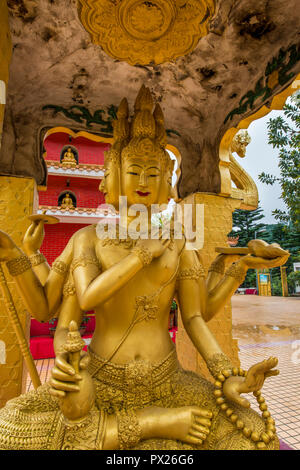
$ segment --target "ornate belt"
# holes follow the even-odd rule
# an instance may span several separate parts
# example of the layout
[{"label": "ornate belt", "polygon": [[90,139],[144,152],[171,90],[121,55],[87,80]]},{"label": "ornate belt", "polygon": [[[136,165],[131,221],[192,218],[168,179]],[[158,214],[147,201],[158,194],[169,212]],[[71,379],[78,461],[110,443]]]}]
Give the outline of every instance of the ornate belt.
[{"label": "ornate belt", "polygon": [[126,364],[117,364],[106,361],[98,356],[89,348],[89,353],[91,357],[91,361],[89,365],[89,372],[95,379],[112,387],[125,391],[139,391],[152,389],[166,382],[179,368],[179,364],[175,348],[174,348],[163,361],[156,363],[150,363],[149,361],[141,360],[134,361]]}]

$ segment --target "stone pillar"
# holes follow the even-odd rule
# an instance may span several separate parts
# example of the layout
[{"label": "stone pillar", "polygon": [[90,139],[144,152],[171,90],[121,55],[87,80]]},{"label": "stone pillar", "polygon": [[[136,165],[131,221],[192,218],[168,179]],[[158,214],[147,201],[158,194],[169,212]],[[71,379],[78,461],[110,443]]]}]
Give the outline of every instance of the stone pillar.
[{"label": "stone pillar", "polygon": [[6,93],[8,81],[9,73],[9,66],[11,57],[12,49],[8,19],[8,13],[7,4],[6,0],[0,1],[0,148],[1,144],[2,131],[4,116],[4,112],[6,100]]},{"label": "stone pillar", "polygon": [[[23,236],[30,223],[27,217],[34,212],[36,212],[38,199],[35,180],[28,178],[5,176],[0,176],[0,229],[6,232],[11,236],[18,246],[21,246]],[[0,407],[4,406],[7,400],[19,395],[25,391],[25,387],[27,372],[24,366],[22,357],[13,328],[9,320],[8,314],[5,307],[1,291],[0,294]],[[4,262],[3,267],[9,288],[12,294],[19,317],[27,339],[29,340],[29,336],[30,318],[18,293],[17,288],[13,279],[9,274]]]},{"label": "stone pillar", "polygon": [[[227,234],[232,230],[232,212],[236,209],[240,207],[241,201],[233,198],[206,193],[197,193],[185,202],[204,205],[204,246],[199,252],[202,257],[206,274],[211,263],[217,255],[214,249],[218,246],[227,247]],[[224,309],[208,322],[208,326],[216,338],[222,350],[232,361],[234,365],[239,366],[238,351],[237,340],[232,339],[232,327],[231,302],[228,302]],[[185,331],[180,318],[176,342],[177,350],[180,362],[184,368],[199,373],[209,379],[212,379],[208,371],[205,363],[196,350]]]}]

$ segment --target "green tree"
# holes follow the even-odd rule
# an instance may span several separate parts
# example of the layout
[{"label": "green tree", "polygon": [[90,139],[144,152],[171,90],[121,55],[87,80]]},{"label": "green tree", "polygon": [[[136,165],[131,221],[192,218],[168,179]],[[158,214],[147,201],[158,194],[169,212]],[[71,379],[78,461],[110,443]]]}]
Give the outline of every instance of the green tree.
[{"label": "green tree", "polygon": [[296,92],[291,98],[289,102],[284,106],[283,111],[284,117],[280,116],[274,119],[270,119],[268,125],[268,142],[275,149],[279,149],[279,162],[280,176],[276,177],[270,174],[262,173],[259,176],[260,181],[272,186],[275,182],[279,182],[281,189],[281,198],[284,202],[287,208],[287,212],[277,209],[273,211],[274,218],[284,223],[292,223],[300,231],[300,93]]},{"label": "green tree", "polygon": [[[289,292],[293,293],[295,289],[295,283],[299,281],[299,274],[294,274],[293,267],[293,263],[300,260],[300,233],[293,224],[287,225],[280,223],[267,225],[261,222],[264,217],[262,208],[258,207],[258,209],[252,211],[238,210],[234,211],[233,216],[233,226],[235,229],[227,236],[239,236],[238,246],[246,246],[249,241],[256,238],[264,240],[268,243],[278,243],[283,249],[287,250],[292,254],[286,264],[288,280]],[[272,295],[282,295],[280,268],[274,268],[270,270],[271,274]],[[256,274],[254,270],[249,270],[242,287],[256,287]]]},{"label": "green tree", "polygon": [[257,238],[261,238],[265,230],[266,226],[264,223],[257,223],[264,218],[263,212],[262,208],[258,207],[257,209],[250,211],[238,209],[233,212],[233,229],[228,236],[239,236],[238,246],[247,246],[248,242],[253,239]]},{"label": "green tree", "polygon": [[[260,221],[264,218],[263,209],[259,207],[257,209],[250,211],[238,209],[233,212],[233,230],[227,236],[234,237],[239,236],[238,246],[246,247],[249,241],[253,239],[258,238],[263,239],[263,235],[266,229],[266,225]],[[241,287],[256,287],[256,274],[255,270],[248,270],[245,280]]]}]

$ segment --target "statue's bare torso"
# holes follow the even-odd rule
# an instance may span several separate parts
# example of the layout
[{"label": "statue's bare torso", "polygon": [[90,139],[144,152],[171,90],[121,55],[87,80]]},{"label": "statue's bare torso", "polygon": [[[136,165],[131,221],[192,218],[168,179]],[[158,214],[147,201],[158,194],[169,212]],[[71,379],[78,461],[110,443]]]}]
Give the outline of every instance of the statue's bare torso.
[{"label": "statue's bare torso", "polygon": [[[125,363],[139,359],[147,360],[151,362],[158,362],[165,358],[174,347],[168,331],[168,325],[170,306],[175,293],[176,275],[178,270],[180,254],[184,242],[180,240],[175,242],[171,242],[169,246],[161,256],[153,260],[150,265],[144,267],[107,301],[94,307],[96,318],[96,326],[91,345],[92,350],[102,358],[109,359],[116,363]],[[86,241],[88,240],[89,249],[93,251],[100,263],[102,273],[108,270],[124,258],[130,253],[130,249],[125,247],[123,243],[105,243],[97,237],[94,227],[86,229],[85,250],[87,249]],[[112,353],[119,344],[136,316],[137,299],[143,296],[149,296],[149,302],[145,301],[146,308],[153,312],[153,308],[157,307],[154,317],[136,323],[112,358]],[[79,240],[75,235],[74,243],[76,249],[76,243],[82,243],[82,236]],[[155,302],[155,299],[151,298],[157,292],[159,296],[159,302]]]}]

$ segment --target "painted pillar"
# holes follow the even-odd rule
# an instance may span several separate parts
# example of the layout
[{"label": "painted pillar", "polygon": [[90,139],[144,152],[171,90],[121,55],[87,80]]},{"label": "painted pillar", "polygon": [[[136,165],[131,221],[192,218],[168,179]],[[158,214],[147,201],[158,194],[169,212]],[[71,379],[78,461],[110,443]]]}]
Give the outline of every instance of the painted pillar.
[{"label": "painted pillar", "polygon": [[9,74],[9,66],[11,58],[12,51],[12,47],[10,33],[8,18],[8,13],[7,4],[6,0],[0,0],[0,148],[1,146],[2,131],[3,125],[5,104],[6,102],[6,97]]},{"label": "painted pillar", "polygon": [[287,275],[287,271],[286,273],[287,267],[285,266],[281,266],[280,268],[281,274],[282,292],[282,296],[287,297],[288,297],[288,288]]},{"label": "painted pillar", "polygon": [[[184,202],[204,205],[204,215],[203,219],[204,231],[204,243],[203,247],[199,252],[202,257],[206,274],[210,265],[217,255],[214,249],[218,246],[227,247],[227,234],[232,230],[232,212],[239,207],[242,201],[228,197],[205,193],[196,193],[188,200]],[[216,338],[222,350],[231,360],[234,366],[239,366],[238,351],[237,340],[232,339],[232,326],[231,301],[224,308],[218,315],[208,322],[208,326]],[[179,320],[178,331],[176,339],[176,346],[180,362],[184,368],[198,373],[212,380],[205,363],[201,357],[197,352],[184,329],[179,314]]]},{"label": "painted pillar", "polygon": [[[18,246],[22,247],[22,239],[24,234],[30,223],[27,217],[37,210],[37,195],[36,184],[34,180],[29,178],[6,176],[0,176],[0,229],[5,231],[11,236]],[[4,406],[6,401],[25,392],[25,384],[27,376],[27,371],[24,366],[23,360],[14,330],[9,320],[5,305],[0,291],[0,407]],[[29,340],[30,317],[24,306],[18,293],[17,288],[13,279],[9,274],[4,262],[3,268],[26,338]]]}]

